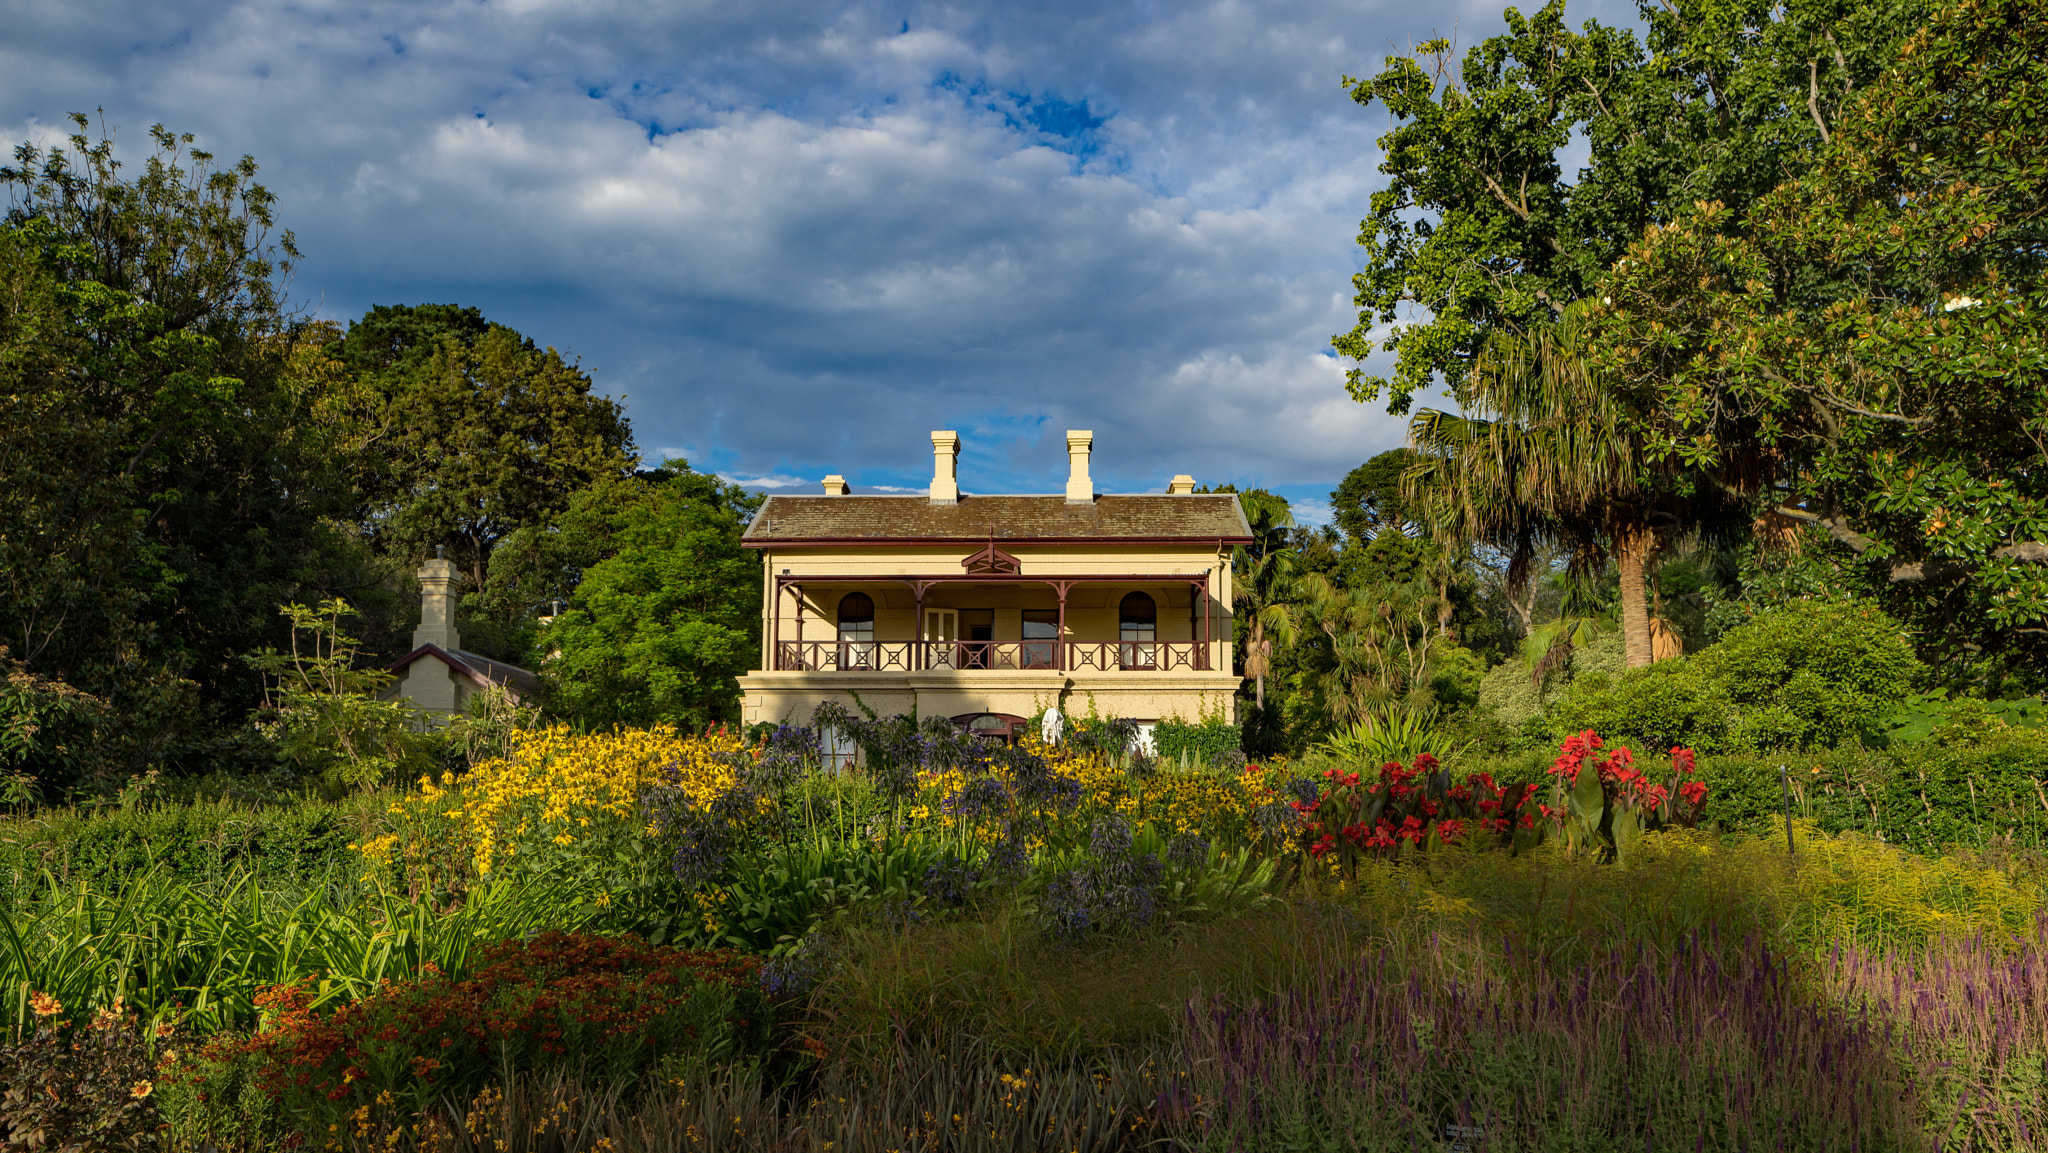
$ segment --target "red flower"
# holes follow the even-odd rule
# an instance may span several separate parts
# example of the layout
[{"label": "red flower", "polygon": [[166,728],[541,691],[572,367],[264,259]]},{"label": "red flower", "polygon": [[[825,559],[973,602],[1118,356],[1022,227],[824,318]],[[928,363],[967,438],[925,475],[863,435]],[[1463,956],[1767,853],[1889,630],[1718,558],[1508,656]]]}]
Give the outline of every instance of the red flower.
[{"label": "red flower", "polygon": [[1703,805],[1708,793],[1708,788],[1705,783],[1697,780],[1689,780],[1679,786],[1680,793],[1695,811]]},{"label": "red flower", "polygon": [[1448,843],[1464,832],[1464,820],[1453,818],[1444,820],[1438,823],[1437,830],[1442,841]]},{"label": "red flower", "polygon": [[1674,766],[1681,774],[1690,775],[1695,771],[1695,754],[1693,750],[1679,746],[1673,746],[1670,754]]},{"label": "red flower", "polygon": [[1320,858],[1331,852],[1335,845],[1335,837],[1326,834],[1312,846],[1310,852],[1315,857]]},{"label": "red flower", "polygon": [[1416,772],[1427,773],[1435,770],[1440,765],[1438,759],[1428,752],[1418,753],[1414,760],[1414,768]]}]

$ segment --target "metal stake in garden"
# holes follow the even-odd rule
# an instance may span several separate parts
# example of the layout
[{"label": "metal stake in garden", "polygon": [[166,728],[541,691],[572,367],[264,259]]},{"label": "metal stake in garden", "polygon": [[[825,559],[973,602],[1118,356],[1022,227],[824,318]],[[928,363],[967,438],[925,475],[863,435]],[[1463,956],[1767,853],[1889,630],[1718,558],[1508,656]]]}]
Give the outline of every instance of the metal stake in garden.
[{"label": "metal stake in garden", "polygon": [[1788,851],[1788,855],[1796,853],[1793,837],[1788,773],[1785,765],[1780,764],[1781,789],[1785,829]]}]

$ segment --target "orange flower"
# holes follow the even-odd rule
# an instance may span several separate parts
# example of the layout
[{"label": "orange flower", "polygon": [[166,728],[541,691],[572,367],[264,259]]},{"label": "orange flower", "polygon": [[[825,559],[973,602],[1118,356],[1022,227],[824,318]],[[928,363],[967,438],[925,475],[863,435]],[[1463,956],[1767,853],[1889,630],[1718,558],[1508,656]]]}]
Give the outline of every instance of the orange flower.
[{"label": "orange flower", "polygon": [[131,1091],[131,1096],[136,1099],[148,1098],[153,1091],[153,1083],[147,1080],[136,1082]]},{"label": "orange flower", "polygon": [[63,1006],[57,999],[44,992],[36,992],[31,994],[29,1001],[32,1011],[39,1017],[50,1017],[62,1011]]}]

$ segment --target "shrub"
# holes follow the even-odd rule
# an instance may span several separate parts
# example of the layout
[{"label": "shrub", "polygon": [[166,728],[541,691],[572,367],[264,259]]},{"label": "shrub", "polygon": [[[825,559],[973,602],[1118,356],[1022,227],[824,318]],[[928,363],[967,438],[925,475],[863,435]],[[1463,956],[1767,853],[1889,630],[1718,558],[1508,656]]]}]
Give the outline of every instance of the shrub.
[{"label": "shrub", "polygon": [[156,1148],[158,1123],[156,1091],[159,1053],[172,1058],[184,1039],[176,1025],[166,1022],[151,1026],[117,1002],[94,1013],[90,1021],[71,1022],[62,1003],[40,991],[29,999],[36,1020],[16,1042],[0,1041],[0,1146],[76,1150],[139,1150]]},{"label": "shrub", "polygon": [[1625,673],[1610,683],[1596,678],[1578,678],[1565,698],[1548,709],[1547,720],[1556,737],[1591,728],[1653,747],[1685,745],[1707,753],[1760,748],[1812,749],[1836,747],[1879,725],[1903,699],[1924,670],[1905,641],[1902,629],[1871,606],[1794,600],[1756,616],[1698,654]]},{"label": "shrub", "polygon": [[388,986],[377,994],[324,1013],[313,1010],[307,989],[298,984],[276,987],[262,998],[271,1019],[253,1036],[221,1038],[172,1073],[171,1124],[180,1140],[206,1139],[204,1103],[245,1075],[249,1056],[260,1060],[257,1084],[286,1125],[317,1133],[388,1095],[419,1116],[449,1102],[464,1103],[502,1075],[559,1069],[606,1080],[628,1079],[658,1064],[678,1076],[740,1057],[766,1053],[771,1026],[770,1008],[760,990],[758,960],[724,951],[694,951],[589,935],[551,932],[487,947],[474,973],[458,980],[428,969],[415,983]]},{"label": "shrub", "polygon": [[1244,736],[1240,727],[1224,721],[1219,714],[1191,723],[1176,718],[1162,719],[1155,724],[1153,734],[1154,747],[1159,757],[1168,762],[1185,762],[1197,765],[1216,765],[1227,753],[1244,749]]}]

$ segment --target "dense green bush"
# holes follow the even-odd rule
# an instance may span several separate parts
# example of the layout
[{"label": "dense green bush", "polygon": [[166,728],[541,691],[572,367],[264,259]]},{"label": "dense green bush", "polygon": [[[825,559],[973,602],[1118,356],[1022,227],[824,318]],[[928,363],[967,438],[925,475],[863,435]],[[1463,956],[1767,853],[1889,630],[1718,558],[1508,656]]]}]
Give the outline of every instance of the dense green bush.
[{"label": "dense green bush", "polygon": [[1849,748],[1807,753],[1751,753],[1700,757],[1698,777],[1710,786],[1708,823],[1732,830],[1765,834],[1781,827],[1787,794],[1794,816],[1811,821],[1829,833],[1855,831],[1924,853],[1956,848],[1985,849],[2001,838],[2021,848],[2048,846],[2048,734],[2030,730],[2003,729],[1976,739],[1941,740],[1883,751]]},{"label": "dense green bush", "polygon": [[1625,673],[1612,679],[1594,676],[1576,677],[1570,692],[1546,711],[1547,721],[1555,737],[1590,728],[1616,740],[1654,749],[1684,744],[1706,754],[1751,749],[1823,749],[1854,741],[1892,712],[1924,671],[1896,623],[1869,606],[1796,600],[1756,616],[1698,654]]},{"label": "dense green bush", "polygon": [[366,794],[342,803],[307,801],[286,805],[260,806],[232,801],[209,801],[98,812],[76,809],[44,810],[37,815],[0,822],[0,897],[38,886],[45,870],[61,881],[110,882],[152,869],[188,882],[200,883],[247,875],[268,882],[296,882],[360,864],[348,846],[372,838],[390,797]]},{"label": "dense green bush", "polygon": [[1185,759],[1202,764],[1214,763],[1216,758],[1233,750],[1242,750],[1244,738],[1240,726],[1227,723],[1219,716],[1211,716],[1194,723],[1174,718],[1162,719],[1155,724],[1153,734],[1154,748],[1160,757],[1176,761]]},{"label": "dense green bush", "polygon": [[1576,646],[1567,666],[1545,677],[1539,689],[1530,666],[1523,660],[1511,658],[1484,674],[1477,691],[1477,710],[1492,717],[1518,737],[1552,749],[1556,744],[1542,723],[1546,708],[1564,698],[1573,682],[1586,678],[1614,678],[1626,669],[1623,635],[1612,630],[1585,644]]}]

